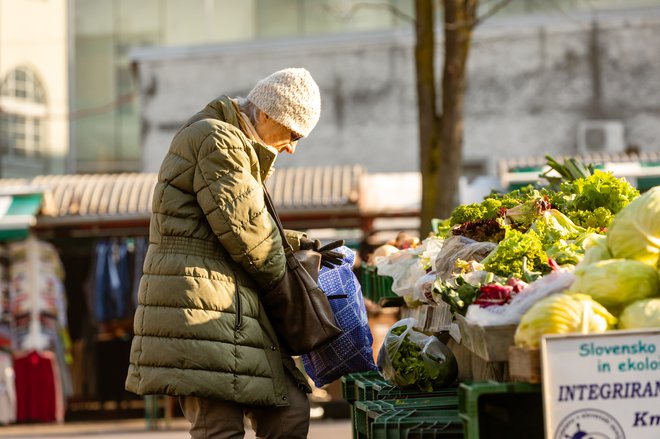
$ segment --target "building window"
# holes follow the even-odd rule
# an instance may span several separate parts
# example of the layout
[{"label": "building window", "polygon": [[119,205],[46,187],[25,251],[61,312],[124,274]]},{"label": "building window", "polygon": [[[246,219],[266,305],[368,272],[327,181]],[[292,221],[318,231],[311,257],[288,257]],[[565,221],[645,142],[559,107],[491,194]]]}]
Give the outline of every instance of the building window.
[{"label": "building window", "polygon": [[41,158],[43,154],[45,137],[46,100],[44,90],[38,78],[30,69],[22,67],[13,70],[5,77],[0,88],[0,151],[4,157],[31,158]]}]

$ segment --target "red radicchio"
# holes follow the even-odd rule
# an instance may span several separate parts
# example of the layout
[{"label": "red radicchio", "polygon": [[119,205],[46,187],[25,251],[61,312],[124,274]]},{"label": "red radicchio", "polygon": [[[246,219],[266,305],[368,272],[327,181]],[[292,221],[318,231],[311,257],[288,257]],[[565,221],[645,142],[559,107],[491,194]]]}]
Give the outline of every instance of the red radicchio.
[{"label": "red radicchio", "polygon": [[522,291],[528,285],[523,281],[513,277],[508,279],[506,285],[495,283],[484,285],[479,288],[479,294],[473,303],[482,307],[499,306],[509,303],[513,297]]}]

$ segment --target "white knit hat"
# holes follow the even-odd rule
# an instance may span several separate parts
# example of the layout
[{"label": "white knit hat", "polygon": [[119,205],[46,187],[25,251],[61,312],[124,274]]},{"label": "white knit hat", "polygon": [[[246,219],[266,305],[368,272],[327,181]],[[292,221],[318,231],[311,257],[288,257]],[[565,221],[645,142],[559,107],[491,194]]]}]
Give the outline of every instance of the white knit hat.
[{"label": "white knit hat", "polygon": [[302,136],[308,136],[320,118],[321,102],[319,88],[309,72],[303,68],[288,68],[276,72],[258,82],[248,94],[247,99],[253,103],[261,110],[274,120],[295,133]]}]

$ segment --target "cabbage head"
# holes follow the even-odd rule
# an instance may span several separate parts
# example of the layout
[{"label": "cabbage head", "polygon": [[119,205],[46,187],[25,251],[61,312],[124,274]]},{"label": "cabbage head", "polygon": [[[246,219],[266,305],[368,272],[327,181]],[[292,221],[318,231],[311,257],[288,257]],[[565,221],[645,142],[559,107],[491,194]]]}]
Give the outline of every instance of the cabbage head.
[{"label": "cabbage head", "polygon": [[660,254],[660,186],[656,186],[631,202],[616,215],[607,233],[607,244],[614,258],[621,258],[634,259],[656,267]]},{"label": "cabbage head", "polygon": [[579,266],[585,265],[607,259],[612,259],[612,255],[607,246],[607,236],[596,233],[591,233],[583,240],[582,246],[584,249],[584,256],[580,262]]},{"label": "cabbage head", "polygon": [[539,348],[542,334],[589,333],[601,333],[616,324],[616,318],[609,313],[604,307],[585,294],[579,294],[557,293],[538,301],[523,315],[514,335],[514,342],[516,346],[534,349]]},{"label": "cabbage head", "polygon": [[575,271],[575,280],[570,288],[570,292],[588,294],[595,300],[607,308],[609,312],[618,315],[625,306],[637,300],[653,297],[660,293],[660,278],[655,268],[638,261],[625,259],[609,259],[578,267]]},{"label": "cabbage head", "polygon": [[620,329],[656,328],[660,328],[660,298],[652,298],[634,302],[626,307],[621,314],[619,324]]}]

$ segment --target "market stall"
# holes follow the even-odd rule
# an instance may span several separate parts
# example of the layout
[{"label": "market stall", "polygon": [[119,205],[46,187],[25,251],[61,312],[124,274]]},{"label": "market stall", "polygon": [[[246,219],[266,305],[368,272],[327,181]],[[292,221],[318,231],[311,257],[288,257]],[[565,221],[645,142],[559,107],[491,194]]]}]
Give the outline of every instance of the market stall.
[{"label": "market stall", "polygon": [[401,305],[402,320],[392,326],[379,352],[380,373],[351,374],[342,379],[345,397],[352,403],[354,438],[420,438],[424,437],[519,438],[621,437],[660,438],[660,427],[653,409],[660,401],[660,358],[656,351],[660,329],[660,280],[657,267],[660,253],[660,186],[641,193],[625,179],[570,158],[560,162],[548,157],[543,184],[488,195],[483,202],[457,206],[448,219],[435,222],[435,232],[415,245],[375,258],[371,267],[363,267],[362,280],[367,296],[380,302]]},{"label": "market stall", "polygon": [[[163,404],[139,397],[124,390],[138,285],[147,244],[153,190],[158,175],[154,173],[123,173],[117,174],[44,175],[29,179],[0,179],[0,286],[2,294],[0,302],[0,423],[61,421],[93,418],[140,417],[148,408],[150,417],[162,416]],[[364,172],[359,166],[280,169],[268,184],[287,227],[361,227],[362,219],[359,204],[359,182]],[[54,367],[41,360],[42,352],[63,352],[67,362],[60,362],[60,379],[51,381],[54,388],[51,409],[17,418],[16,394],[25,383],[38,383],[34,380],[16,382],[15,360],[19,344],[21,353],[39,352],[40,370]],[[69,340],[65,350],[43,345],[41,326],[58,333],[55,323],[65,328]],[[21,285],[24,280],[49,287],[41,289]],[[39,264],[27,265],[21,261],[25,255],[38,255],[27,259]],[[53,276],[49,267],[57,267]],[[29,342],[16,344],[24,338]],[[45,311],[42,303],[50,304]]]}]

